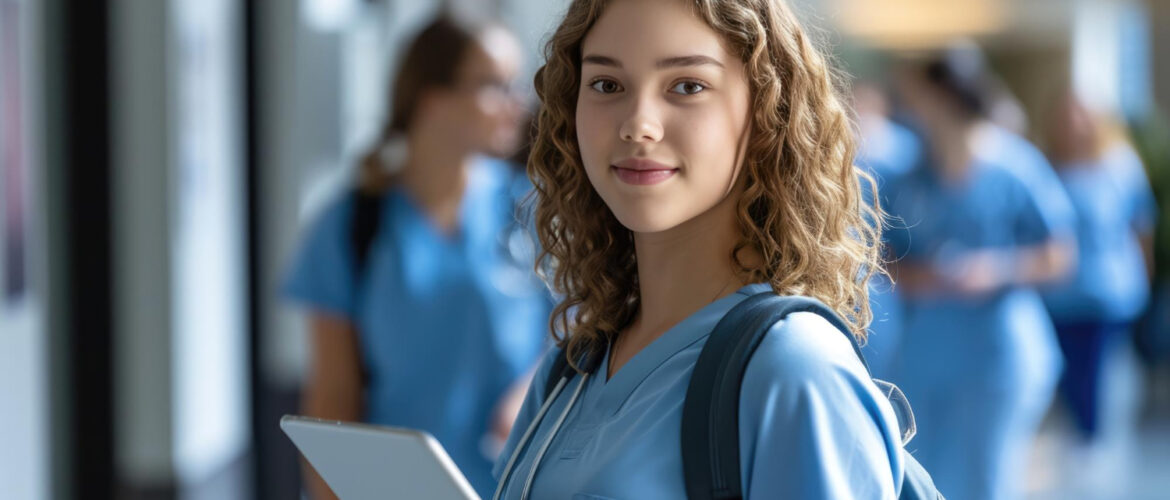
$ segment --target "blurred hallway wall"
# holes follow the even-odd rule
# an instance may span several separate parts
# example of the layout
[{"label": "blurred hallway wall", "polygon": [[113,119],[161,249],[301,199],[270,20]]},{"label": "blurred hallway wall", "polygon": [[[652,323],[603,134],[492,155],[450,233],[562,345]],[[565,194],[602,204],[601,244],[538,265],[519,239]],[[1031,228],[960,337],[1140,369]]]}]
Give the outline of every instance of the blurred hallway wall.
[{"label": "blurred hallway wall", "polygon": [[42,120],[42,107],[43,39],[43,3],[30,0],[6,0],[0,3],[0,497],[38,499],[48,498],[51,490],[50,449],[51,444],[49,343],[46,324],[46,293],[47,275],[43,256],[46,201],[44,170],[35,166],[41,165],[44,136],[36,133]]},{"label": "blurred hallway wall", "polygon": [[199,488],[243,461],[250,444],[244,254],[244,201],[241,115],[242,7],[230,0],[123,0],[110,3],[111,60],[112,198],[114,301],[114,448],[119,495],[172,495]]},{"label": "blurred hallway wall", "polygon": [[115,272],[118,276],[115,305],[120,323],[114,341],[116,402],[115,447],[116,466],[125,480],[139,488],[165,488],[174,477],[170,357],[172,344],[169,321],[172,306],[167,299],[172,282],[169,270],[169,215],[168,204],[171,126],[168,72],[158,70],[168,66],[168,2],[133,0],[111,3],[112,53],[112,101],[121,103],[113,113]]}]

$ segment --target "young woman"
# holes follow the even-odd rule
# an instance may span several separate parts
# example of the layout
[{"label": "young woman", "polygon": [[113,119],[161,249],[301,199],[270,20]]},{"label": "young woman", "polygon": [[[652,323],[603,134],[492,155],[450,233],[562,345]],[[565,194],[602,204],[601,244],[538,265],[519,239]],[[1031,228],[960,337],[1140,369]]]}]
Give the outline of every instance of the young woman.
[{"label": "young woman", "polygon": [[931,60],[907,65],[900,81],[903,100],[920,125],[929,146],[927,166],[902,179],[888,209],[906,228],[889,231],[892,253],[900,257],[894,270],[905,302],[905,329],[893,378],[913,404],[919,426],[912,448],[949,500],[1018,498],[1029,445],[1050,402],[1061,363],[1052,325],[1036,288],[1060,278],[1073,261],[1071,207],[1058,179],[1042,154],[1025,140],[991,123],[988,117],[993,91],[981,54],[973,47],[957,46]]},{"label": "young woman", "polygon": [[[542,362],[496,470],[501,498],[686,498],[680,443],[681,411],[691,372],[710,331],[729,309],[753,294],[765,291],[815,297],[834,308],[860,337],[869,319],[866,277],[881,270],[875,209],[862,206],[851,127],[828,66],[782,0],[575,0],[548,45],[546,65],[537,73],[536,85],[542,104],[529,172],[537,188],[536,213],[545,276],[563,299],[553,312],[553,329],[571,364],[593,351],[602,358],[596,372],[579,376],[547,405],[544,397],[552,356]],[[903,475],[897,422],[892,408],[873,384],[847,338],[818,315],[797,312],[772,327],[746,369],[739,403],[743,486],[747,498],[895,498]],[[543,407],[547,407],[522,448],[516,446]]]},{"label": "young woman", "polygon": [[1086,109],[1071,92],[1061,100],[1050,122],[1050,156],[1077,214],[1077,267],[1067,278],[1047,289],[1044,298],[1053,319],[1066,363],[1061,388],[1075,425],[1089,444],[1094,443],[1101,430],[1101,379],[1108,362],[1144,309],[1149,298],[1153,233],[1157,220],[1157,206],[1141,160],[1124,138],[1124,131]]},{"label": "young woman", "polygon": [[[531,273],[533,253],[517,245],[516,201],[530,185],[507,164],[481,155],[506,155],[516,148],[522,109],[508,88],[519,68],[519,47],[502,28],[441,17],[422,30],[406,53],[391,96],[392,113],[381,143],[365,157],[357,175],[360,197],[348,192],[334,202],[314,222],[287,279],[285,294],[308,309],[312,341],[312,362],[303,397],[304,415],[424,429],[435,436],[481,495],[489,495],[495,483],[489,474],[496,450],[507,434],[523,388],[507,399],[508,387],[519,384],[543,350],[550,301],[544,288]],[[353,235],[362,217],[377,220],[363,258]],[[312,479],[313,498],[332,497],[324,483]],[[376,205],[363,215],[357,205],[359,199],[379,200]]]}]

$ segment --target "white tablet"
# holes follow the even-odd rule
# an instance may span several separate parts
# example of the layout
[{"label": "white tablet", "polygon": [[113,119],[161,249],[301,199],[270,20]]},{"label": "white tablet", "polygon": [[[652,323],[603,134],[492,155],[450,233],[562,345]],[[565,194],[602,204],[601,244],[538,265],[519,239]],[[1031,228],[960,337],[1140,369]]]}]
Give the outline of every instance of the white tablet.
[{"label": "white tablet", "polygon": [[341,422],[287,415],[280,420],[281,428],[341,500],[432,499],[439,500],[480,500],[474,490],[438,442],[430,434],[418,430]]}]

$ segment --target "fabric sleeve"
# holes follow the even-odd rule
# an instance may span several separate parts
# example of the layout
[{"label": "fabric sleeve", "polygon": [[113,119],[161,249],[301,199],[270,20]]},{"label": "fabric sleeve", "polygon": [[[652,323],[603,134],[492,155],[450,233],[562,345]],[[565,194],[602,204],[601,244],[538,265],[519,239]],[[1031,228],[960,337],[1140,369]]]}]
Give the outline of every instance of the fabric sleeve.
[{"label": "fabric sleeve", "polygon": [[544,402],[544,395],[548,376],[556,354],[561,353],[559,349],[553,348],[544,354],[529,386],[526,396],[503,448],[497,458],[492,470],[492,477],[499,481],[504,469],[512,455],[520,439],[534,420]]},{"label": "fabric sleeve", "polygon": [[332,313],[351,319],[355,318],[355,298],[353,268],[353,253],[349,233],[352,206],[345,197],[326,207],[308,227],[286,273],[281,291],[284,298],[310,309]]},{"label": "fabric sleeve", "polygon": [[832,499],[847,498],[892,499],[897,497],[901,487],[904,467],[896,417],[891,406],[870,379],[846,338],[822,317],[811,313],[795,313],[779,323],[767,334],[747,368],[741,391],[740,410],[741,459],[745,499]]},{"label": "fabric sleeve", "polygon": [[1039,152],[1029,149],[1025,158],[1020,159],[1031,163],[1030,167],[1025,167],[1014,177],[1018,184],[1014,187],[1017,191],[1017,217],[1014,229],[1016,243],[1023,246],[1041,244],[1052,238],[1064,239],[1071,244],[1075,244],[1075,233],[1076,215],[1071,201],[1062,183],[1050,164]]}]

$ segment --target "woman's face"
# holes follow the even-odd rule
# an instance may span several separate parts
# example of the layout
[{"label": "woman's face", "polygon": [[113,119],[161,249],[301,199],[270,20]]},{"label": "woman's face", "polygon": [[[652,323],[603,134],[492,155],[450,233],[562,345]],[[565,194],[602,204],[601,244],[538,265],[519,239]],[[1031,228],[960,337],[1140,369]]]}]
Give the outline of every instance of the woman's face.
[{"label": "woman's face", "polygon": [[1059,168],[1071,163],[1086,161],[1093,159],[1097,142],[1097,131],[1091,115],[1073,94],[1068,93],[1062,99],[1058,107],[1053,114],[1049,130],[1049,145],[1055,161],[1053,165]]},{"label": "woman's face", "polygon": [[942,108],[946,105],[947,96],[939,91],[922,76],[919,68],[912,66],[908,66],[899,69],[896,75],[896,89],[903,105],[920,124],[922,128],[928,131],[943,124],[947,110]]},{"label": "woman's face", "polygon": [[520,127],[525,115],[523,104],[513,87],[522,64],[521,48],[511,35],[501,29],[491,28],[479,37],[479,42],[469,48],[458,68],[455,87],[440,94],[441,104],[431,110],[436,111],[439,119],[434,122],[435,129],[447,139],[456,141],[468,150],[506,157],[516,151],[520,138]]},{"label": "woman's face", "polygon": [[644,233],[663,232],[705,213],[728,198],[735,184],[749,127],[750,91],[741,61],[726,50],[719,35],[696,17],[682,0],[618,0],[611,3],[583,40],[581,78],[576,111],[577,136],[586,173],[595,189],[621,223],[632,231]]}]

